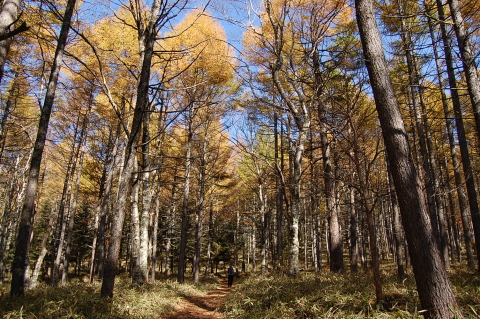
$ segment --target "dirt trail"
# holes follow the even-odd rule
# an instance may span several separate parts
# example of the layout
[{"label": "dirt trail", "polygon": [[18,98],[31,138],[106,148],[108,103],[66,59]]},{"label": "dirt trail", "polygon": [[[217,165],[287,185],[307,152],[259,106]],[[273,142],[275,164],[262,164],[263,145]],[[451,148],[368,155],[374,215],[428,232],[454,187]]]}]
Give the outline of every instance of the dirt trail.
[{"label": "dirt trail", "polygon": [[165,317],[165,319],[223,319],[224,315],[220,311],[220,309],[226,296],[229,292],[231,288],[227,287],[227,278],[222,278],[219,285],[216,289],[209,292],[205,295],[199,295],[187,298],[183,301],[175,313],[173,313]]}]

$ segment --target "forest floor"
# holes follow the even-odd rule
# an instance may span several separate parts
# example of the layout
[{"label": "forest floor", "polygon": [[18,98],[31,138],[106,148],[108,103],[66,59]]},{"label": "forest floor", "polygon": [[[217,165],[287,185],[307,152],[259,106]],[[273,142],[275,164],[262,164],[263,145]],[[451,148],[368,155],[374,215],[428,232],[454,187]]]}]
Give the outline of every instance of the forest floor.
[{"label": "forest floor", "polygon": [[184,301],[179,305],[175,312],[168,315],[163,319],[188,319],[192,318],[199,319],[221,319],[225,318],[221,311],[226,297],[233,288],[229,288],[227,284],[227,278],[221,278],[219,282],[220,285],[215,289],[210,291],[204,295],[198,295],[189,297],[185,297]]},{"label": "forest floor", "polygon": [[161,278],[150,284],[139,286],[132,285],[131,277],[124,274],[118,276],[115,285],[114,298],[100,298],[101,282],[87,283],[74,277],[66,287],[54,287],[45,282],[41,281],[36,289],[29,290],[25,295],[17,298],[10,298],[10,281],[0,285],[0,318],[21,319],[80,318],[98,319],[125,318],[134,319],[147,318],[170,319],[176,318],[185,319],[191,318],[206,319],[223,319],[227,317],[224,308],[229,293],[233,293],[236,289],[227,287],[227,279],[220,274],[201,278],[200,284],[193,284],[193,278],[187,277],[185,283],[179,284],[175,277]]},{"label": "forest floor", "polygon": [[[216,274],[201,278],[200,283],[194,284],[191,276],[182,284],[178,283],[175,276],[157,278],[156,282],[138,287],[132,284],[131,278],[126,273],[117,277],[113,299],[100,298],[101,282],[86,283],[73,277],[67,287],[54,287],[45,282],[40,282],[38,287],[17,298],[10,298],[10,282],[0,284],[0,318],[22,319],[78,318],[101,319],[139,319],[146,318],[169,319],[180,318],[214,319],[289,318],[314,318],[349,319],[370,318],[401,319],[421,318],[423,312],[420,304],[413,274],[409,267],[405,279],[399,280],[393,263],[382,265],[382,281],[385,300],[380,303],[376,303],[372,271],[368,269],[363,269],[356,272],[332,273],[327,270],[319,272],[306,271],[294,277],[271,273],[263,277],[254,273],[243,273],[235,279],[234,288],[227,288],[226,269]],[[475,270],[468,269],[465,263],[453,265],[448,271],[450,282],[466,318],[480,318],[480,274]]]}]

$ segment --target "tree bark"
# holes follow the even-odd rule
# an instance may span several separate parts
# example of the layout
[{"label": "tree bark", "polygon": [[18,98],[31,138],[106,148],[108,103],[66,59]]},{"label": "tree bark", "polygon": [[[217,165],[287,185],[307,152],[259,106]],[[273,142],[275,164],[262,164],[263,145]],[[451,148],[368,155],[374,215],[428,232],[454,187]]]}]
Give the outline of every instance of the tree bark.
[{"label": "tree bark", "polygon": [[[18,176],[22,173],[21,170],[17,171],[21,159],[20,156],[17,156],[13,168],[9,187],[5,197],[4,207],[2,217],[0,223],[0,283],[4,283],[5,276],[6,270],[6,264],[10,249],[10,238],[12,233],[16,227],[15,218],[16,212],[13,206],[15,198],[15,194],[18,193],[18,184],[19,180]],[[17,201],[21,201],[21,198],[17,196]]]},{"label": "tree bark", "polygon": [[283,214],[284,192],[284,187],[282,183],[281,173],[283,172],[284,164],[283,166],[282,136],[283,138],[282,130],[278,131],[278,125],[279,121],[277,112],[275,112],[274,125],[275,153],[276,174],[275,175],[276,203],[276,214],[277,230],[276,239],[277,243],[276,250],[276,257],[278,260],[277,268],[281,268],[283,265]]},{"label": "tree bark", "polygon": [[31,277],[29,289],[33,289],[37,286],[38,282],[38,277],[40,273],[41,268],[43,264],[44,258],[48,252],[47,247],[48,240],[50,236],[52,229],[53,224],[56,214],[55,207],[52,206],[46,230],[40,246],[40,253],[38,258],[35,264],[34,270]]},{"label": "tree bark", "polygon": [[394,92],[382,46],[380,34],[376,23],[372,0],[355,0],[355,6],[358,25],[365,58],[381,126],[389,163],[398,197],[404,227],[421,304],[425,311],[424,315],[428,318],[449,318],[454,316],[463,317],[462,313],[451,288],[439,251],[434,240],[422,189],[422,184],[418,177],[411,154],[403,121]]},{"label": "tree bark", "polygon": [[[0,12],[0,36],[5,36],[9,34],[13,29],[12,27],[18,18],[18,13],[20,6],[20,0],[5,0],[3,4],[2,8]],[[4,73],[4,68],[12,39],[8,36],[7,38],[0,40],[0,82],[2,81]],[[21,24],[23,27],[27,29],[26,25]]]},{"label": "tree bark", "polygon": [[140,183],[142,194],[142,204],[140,214],[140,234],[139,267],[139,271],[142,273],[143,283],[148,282],[148,268],[149,246],[150,238],[149,233],[151,220],[150,215],[152,206],[153,190],[153,185],[152,181],[155,176],[155,172],[152,173],[150,149],[151,138],[150,137],[150,106],[147,108],[143,124],[142,149],[142,157],[141,166],[142,170],[140,174]]},{"label": "tree bark", "polygon": [[350,221],[349,225],[350,229],[350,270],[353,272],[358,272],[358,248],[357,221],[355,205],[355,191],[354,187],[349,187],[350,195],[350,199],[349,203],[350,209]]},{"label": "tree bark", "polygon": [[[110,155],[107,166],[104,170],[106,174],[105,189],[100,193],[99,222],[98,229],[96,233],[96,254],[97,274],[99,279],[103,278],[104,271],[105,249],[105,242],[107,221],[107,217],[109,209],[109,205],[113,181],[116,171],[114,167],[116,161],[118,148],[120,142],[119,131],[118,129],[114,138],[113,146],[110,147]],[[91,279],[93,281],[93,273]]]},{"label": "tree bark", "polygon": [[[470,98],[472,105],[476,125],[477,139],[477,147],[480,147],[480,81],[478,77],[478,72],[475,60],[475,56],[472,50],[472,45],[470,41],[460,9],[459,2],[456,0],[448,0],[458,44],[461,55]],[[471,208],[471,214],[477,252],[477,256],[478,270],[480,270],[480,244],[480,212],[477,208],[474,212]]]},{"label": "tree bark", "polygon": [[[449,144],[455,182],[461,219],[464,231],[463,232],[467,256],[468,267],[472,269],[475,268],[472,241],[472,236],[469,224],[468,215],[468,209],[469,209],[467,197],[464,188],[464,181],[462,180],[460,163],[457,152],[454,128],[454,115],[450,109],[447,100],[442,73],[442,68],[434,35],[432,23],[432,19],[430,17],[428,20],[430,35],[432,42],[432,46],[436,65],[439,89],[440,90],[445,117],[447,133]],[[446,35],[445,25],[442,22],[440,26],[441,28],[442,38],[448,43]],[[439,11],[439,15],[440,21],[444,19],[443,9]],[[427,12],[432,12],[428,5],[425,5]],[[445,47],[445,52],[450,51],[446,45]]]},{"label": "tree bark", "polygon": [[140,228],[139,201],[140,182],[138,170],[138,164],[136,160],[134,163],[134,171],[132,179],[131,196],[130,200],[131,204],[131,248],[130,252],[131,260],[131,265],[132,285],[143,285],[146,278],[144,276],[140,268]]},{"label": "tree bark", "polygon": [[157,256],[157,242],[159,225],[160,211],[160,202],[158,197],[156,197],[155,200],[155,212],[153,218],[152,228],[152,232],[151,241],[152,239],[151,248],[151,273],[150,278],[151,282],[155,282],[156,278]]},{"label": "tree bark", "polygon": [[183,283],[185,279],[186,255],[187,233],[188,221],[189,201],[190,181],[191,159],[191,152],[193,135],[189,128],[188,133],[186,148],[185,161],[185,167],[184,186],[181,223],[180,252],[179,253],[178,270],[177,279],[179,283]]},{"label": "tree bark", "polygon": [[129,186],[134,167],[134,161],[136,161],[136,154],[135,149],[130,147],[130,152],[125,156],[124,167],[120,176],[120,184],[118,189],[117,210],[116,214],[112,218],[110,245],[105,259],[104,266],[103,280],[101,290],[101,297],[105,298],[108,297],[112,298],[115,280],[118,270],[118,262],[122,237],[123,229]]},{"label": "tree bark", "polygon": [[[212,250],[213,234],[213,204],[211,201],[209,211],[209,215],[208,228],[206,232],[208,236],[207,249],[207,262],[205,266],[205,276],[208,276],[209,272],[213,274],[214,270],[213,269]],[[235,267],[237,266],[235,263]]]},{"label": "tree bark", "polygon": [[64,51],[67,39],[71,21],[75,6],[76,0],[68,0],[66,9],[64,15],[51,72],[49,78],[47,90],[40,117],[37,134],[31,161],[26,193],[21,215],[20,225],[17,237],[16,247],[14,259],[12,266],[11,297],[24,295],[27,281],[26,274],[29,262],[30,237],[32,230],[33,217],[35,213],[35,209],[34,205],[38,186],[39,175],[48,129],[51,114]]},{"label": "tree bark", "polygon": [[323,80],[321,74],[318,49],[315,47],[313,55],[313,66],[315,73],[315,98],[317,101],[317,107],[320,129],[320,136],[322,155],[324,186],[324,191],[328,220],[329,232],[328,230],[329,240],[330,271],[335,272],[344,272],[343,247],[343,241],[337,209],[335,205],[335,189],[334,168],[332,164],[331,153],[331,148],[327,126],[327,113],[326,106],[322,104],[320,90]]},{"label": "tree bark", "polygon": [[171,200],[166,217],[166,221],[165,225],[166,229],[165,244],[164,243],[165,255],[165,274],[167,277],[171,275],[172,269],[174,267],[170,267],[171,263],[171,246],[172,238],[174,235],[173,226],[174,228],[174,221],[176,213],[177,201],[177,185],[178,183],[177,166],[175,166],[173,172],[173,181],[171,193]]},{"label": "tree bark", "polygon": [[330,155],[330,146],[328,140],[326,129],[323,129],[321,135],[322,153],[324,172],[325,196],[327,213],[328,215],[328,222],[329,232],[328,230],[329,241],[330,271],[335,272],[344,272],[343,247],[343,242],[337,208],[335,204],[335,185],[331,160]]},{"label": "tree bark", "polygon": [[284,63],[284,23],[288,17],[282,16],[279,22],[272,11],[270,0],[265,5],[269,20],[273,29],[273,36],[274,34],[272,53],[275,59],[270,65],[270,69],[272,76],[272,81],[285,104],[293,120],[292,124],[297,128],[296,141],[294,142],[292,133],[288,136],[292,144],[290,160],[292,161],[291,166],[290,186],[289,191],[290,198],[289,233],[290,246],[289,275],[298,275],[299,271],[299,222],[301,210],[301,194],[302,162],[307,136],[311,123],[310,115],[308,109],[308,98],[299,91],[296,91],[297,97],[296,101],[290,98],[288,91],[300,83],[292,79],[288,82],[289,86],[285,87],[285,82],[281,78],[282,69],[286,67]]},{"label": "tree bark", "polygon": [[[372,260],[372,266],[376,299],[379,303],[383,298],[383,289],[381,281],[379,249],[377,243],[379,239],[378,233],[376,229],[374,214],[375,204],[376,206],[376,200],[370,190],[371,188],[368,181],[369,180],[370,170],[366,167],[362,167],[360,158],[360,154],[359,144],[356,142],[352,153],[358,181],[358,187],[360,194],[361,204],[365,213],[367,224],[369,239],[370,252]],[[354,139],[358,141],[358,138]]]},{"label": "tree bark", "polygon": [[[203,137],[201,155],[200,153],[199,182],[199,188],[196,209],[195,233],[195,237],[194,268],[194,283],[198,284],[200,280],[200,271],[201,253],[203,233],[203,219],[205,208],[206,184],[207,175],[206,170],[207,142],[207,137],[204,135]],[[205,133],[207,130],[205,128]]]},{"label": "tree bark", "polygon": [[[89,115],[93,102],[93,92],[88,100],[88,109],[82,121],[80,131],[78,134],[78,129],[79,123],[76,124],[73,136],[73,140],[72,151],[67,165],[66,172],[60,205],[58,223],[61,229],[59,243],[58,241],[57,251],[52,273],[51,282],[52,286],[57,287],[61,278],[63,287],[65,284],[63,277],[66,281],[66,274],[68,261],[65,260],[64,245],[66,250],[69,249],[68,244],[68,236],[72,235],[69,231],[71,226],[73,229],[73,220],[70,219],[75,213],[71,211],[70,202],[72,197],[71,193],[72,185],[79,157],[85,139],[89,119]],[[63,272],[60,274],[60,267],[63,260]],[[65,234],[67,237],[67,242],[65,242]],[[83,152],[80,156],[83,158]]]},{"label": "tree bark", "polygon": [[[15,106],[18,95],[19,94],[15,94],[15,91],[18,91],[18,85],[14,79],[10,89],[8,91],[8,96],[3,110],[2,111],[2,117],[0,121],[0,164],[3,160],[3,154],[5,147],[6,140],[8,129],[7,123],[12,113]],[[17,73],[14,77],[17,78]],[[0,45],[1,47],[1,42]],[[1,82],[1,77],[0,80]]]},{"label": "tree bark", "polygon": [[138,83],[137,95],[131,129],[126,147],[126,154],[119,187],[119,193],[117,204],[117,214],[114,216],[112,226],[112,234],[110,242],[110,247],[105,264],[104,276],[102,284],[101,293],[101,297],[113,297],[113,293],[115,277],[118,269],[118,261],[124,220],[129,186],[131,181],[134,163],[137,159],[137,147],[140,135],[141,128],[145,112],[148,108],[148,93],[152,60],[157,31],[156,27],[159,17],[161,6],[161,0],[154,0],[152,5],[148,23],[145,30],[138,30],[144,32],[144,52],[142,52],[142,57],[141,70]]},{"label": "tree bark", "polygon": [[397,274],[399,279],[402,280],[405,278],[404,253],[403,250],[404,245],[404,241],[403,231],[400,218],[400,209],[399,207],[392,176],[388,167],[388,162],[387,160],[388,181],[388,185],[390,194],[390,198],[391,208],[393,213],[392,220],[394,242],[395,246],[395,253],[397,268]]},{"label": "tree bark", "polygon": [[266,215],[266,196],[264,187],[263,182],[260,171],[257,166],[257,171],[259,183],[258,188],[258,196],[260,204],[260,227],[261,229],[260,238],[261,268],[261,275],[263,278],[266,274],[267,262],[266,256],[267,252],[266,251],[267,247],[266,246],[267,236],[266,231],[267,233],[267,227],[265,215]]},{"label": "tree bark", "polygon": [[447,268],[449,263],[448,256],[448,251],[446,243],[445,226],[442,222],[444,219],[443,205],[440,204],[438,198],[438,181],[434,170],[435,164],[435,159],[432,153],[433,149],[428,147],[428,125],[423,124],[427,122],[423,115],[427,113],[421,111],[420,107],[423,103],[418,71],[416,66],[417,64],[414,54],[415,50],[410,31],[406,25],[405,19],[406,13],[403,7],[405,4],[401,1],[398,5],[398,10],[401,17],[401,29],[403,48],[405,55],[407,64],[409,83],[409,88],[414,119],[417,131],[421,157],[426,179],[425,179],[428,207],[433,230],[436,241],[442,254],[442,257]]},{"label": "tree bark", "polygon": [[[478,216],[480,213],[475,182],[472,174],[473,170],[470,158],[469,144],[466,135],[466,131],[463,120],[462,107],[458,90],[453,59],[453,54],[445,24],[445,16],[442,1],[438,0],[436,2],[440,24],[443,46],[445,54],[445,62],[447,70],[449,84],[454,113],[455,125],[456,127],[464,176],[470,213],[472,217],[472,222],[474,216]],[[476,235],[480,236],[480,231],[476,233],[474,227],[474,233],[478,252],[479,239]],[[477,253],[478,266],[480,267],[480,254]],[[469,232],[466,226],[466,223],[463,223],[464,232]]]},{"label": "tree bark", "polygon": [[55,257],[52,269],[52,273],[50,283],[53,287],[57,287],[60,279],[61,271],[64,267],[61,267],[64,247],[65,236],[67,224],[68,220],[69,208],[67,204],[70,200],[71,192],[71,185],[74,171],[76,166],[74,156],[74,152],[71,152],[71,156],[67,165],[67,170],[64,182],[64,185],[62,193],[62,197],[60,203],[57,221],[57,227],[60,231],[56,248]]},{"label": "tree bark", "polygon": [[[85,153],[83,149],[83,139],[82,137],[79,143],[80,155],[76,182],[74,194],[72,200],[69,211],[68,226],[67,232],[65,253],[64,262],[64,270],[62,274],[61,283],[62,288],[67,286],[68,272],[69,267],[70,263],[71,253],[71,247],[73,235],[73,231],[75,219],[75,215],[77,210],[78,196],[82,175],[83,166],[83,162]],[[88,116],[87,114],[85,121],[86,126]]]}]

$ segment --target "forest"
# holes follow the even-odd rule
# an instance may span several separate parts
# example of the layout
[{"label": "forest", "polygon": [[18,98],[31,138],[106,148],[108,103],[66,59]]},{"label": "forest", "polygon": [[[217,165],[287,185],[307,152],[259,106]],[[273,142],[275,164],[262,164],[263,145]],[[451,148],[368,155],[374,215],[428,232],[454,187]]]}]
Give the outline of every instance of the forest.
[{"label": "forest", "polygon": [[478,196],[480,177],[480,80],[477,67],[480,44],[480,2],[462,0],[273,0],[253,1],[237,0],[200,2],[191,0],[2,0],[0,16],[0,315],[5,318],[173,318],[183,300],[197,300],[223,288],[229,265],[235,268],[234,288],[214,295],[222,301],[215,315],[198,315],[191,318],[480,318],[480,216]]}]

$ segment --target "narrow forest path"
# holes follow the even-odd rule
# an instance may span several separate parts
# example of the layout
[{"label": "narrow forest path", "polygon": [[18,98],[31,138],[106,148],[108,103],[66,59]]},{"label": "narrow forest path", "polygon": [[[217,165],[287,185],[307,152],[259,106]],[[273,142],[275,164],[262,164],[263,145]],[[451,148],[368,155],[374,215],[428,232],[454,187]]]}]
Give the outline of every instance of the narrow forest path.
[{"label": "narrow forest path", "polygon": [[180,305],[177,310],[177,311],[165,317],[164,319],[222,319],[225,317],[221,312],[221,308],[226,297],[232,288],[228,288],[227,282],[227,278],[220,278],[220,285],[214,290],[209,291],[206,295],[199,295],[186,298]]}]

